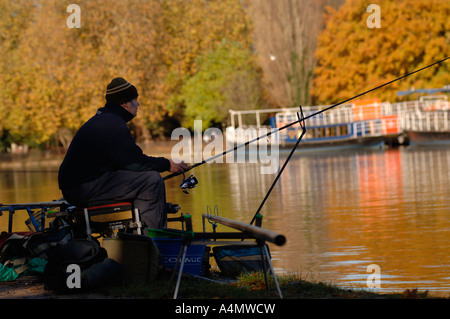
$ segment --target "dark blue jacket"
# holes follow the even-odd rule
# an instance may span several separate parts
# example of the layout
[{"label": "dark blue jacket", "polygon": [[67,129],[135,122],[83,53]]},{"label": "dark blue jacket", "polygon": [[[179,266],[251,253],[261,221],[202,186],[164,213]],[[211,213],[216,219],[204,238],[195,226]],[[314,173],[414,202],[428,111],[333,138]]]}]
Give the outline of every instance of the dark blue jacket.
[{"label": "dark blue jacket", "polygon": [[60,167],[58,176],[59,188],[62,190],[94,180],[98,178],[107,171],[116,170],[122,170],[141,171],[152,170],[161,172],[170,170],[170,163],[168,159],[161,157],[152,157],[145,155],[140,147],[136,144],[126,123],[133,118],[132,114],[119,105],[106,105],[98,110],[96,115],[87,121],[79,130],[74,137],[69,147],[66,155]]}]

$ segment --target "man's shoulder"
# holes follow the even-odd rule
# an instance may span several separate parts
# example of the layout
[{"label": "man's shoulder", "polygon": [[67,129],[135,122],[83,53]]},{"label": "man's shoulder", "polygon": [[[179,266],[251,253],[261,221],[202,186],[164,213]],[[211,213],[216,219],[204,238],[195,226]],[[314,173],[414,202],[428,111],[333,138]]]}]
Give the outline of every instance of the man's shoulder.
[{"label": "man's shoulder", "polygon": [[103,113],[98,113],[85,123],[87,124],[85,125],[92,126],[106,126],[110,127],[119,126],[126,126],[126,124],[124,120],[119,116],[113,113],[107,112],[101,112]]},{"label": "man's shoulder", "polygon": [[93,141],[99,139],[103,139],[113,135],[119,132],[123,132],[128,129],[126,123],[119,117],[113,114],[103,113],[102,114],[98,114],[90,118],[77,132],[76,137],[85,139],[87,138]]}]

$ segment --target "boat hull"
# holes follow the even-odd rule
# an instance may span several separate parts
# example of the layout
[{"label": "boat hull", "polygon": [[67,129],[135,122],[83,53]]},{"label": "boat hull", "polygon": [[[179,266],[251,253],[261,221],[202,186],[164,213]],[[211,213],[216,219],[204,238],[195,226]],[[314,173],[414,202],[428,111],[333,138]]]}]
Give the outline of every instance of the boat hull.
[{"label": "boat hull", "polygon": [[431,132],[419,131],[406,131],[406,133],[410,142],[410,145],[431,146],[446,145],[450,145],[450,132],[445,131],[443,132],[429,131]]},{"label": "boat hull", "polygon": [[[297,149],[299,151],[305,151],[303,152],[311,151],[315,152],[322,151],[336,151],[358,149],[372,149],[377,150],[383,149],[385,144],[384,139],[381,135],[380,137],[349,138],[340,140],[314,141],[302,140]],[[284,143],[282,146],[280,143],[280,149],[284,149],[291,148],[296,143]]]}]

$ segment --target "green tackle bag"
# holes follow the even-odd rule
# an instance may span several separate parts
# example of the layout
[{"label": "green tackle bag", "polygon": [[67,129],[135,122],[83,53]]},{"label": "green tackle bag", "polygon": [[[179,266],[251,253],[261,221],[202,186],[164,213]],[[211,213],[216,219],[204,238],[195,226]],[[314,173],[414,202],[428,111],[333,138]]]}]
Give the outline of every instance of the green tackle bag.
[{"label": "green tackle bag", "polygon": [[15,281],[19,276],[15,271],[13,267],[9,267],[2,264],[0,264],[0,282],[6,282]]}]

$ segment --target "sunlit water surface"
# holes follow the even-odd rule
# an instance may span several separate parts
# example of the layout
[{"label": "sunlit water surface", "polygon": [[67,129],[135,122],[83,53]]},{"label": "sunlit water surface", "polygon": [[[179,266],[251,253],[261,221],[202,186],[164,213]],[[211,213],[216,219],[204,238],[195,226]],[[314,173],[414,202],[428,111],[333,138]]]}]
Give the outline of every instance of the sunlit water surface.
[{"label": "sunlit water surface", "polygon": [[[292,158],[261,211],[263,215],[263,227],[281,233],[287,237],[287,243],[281,247],[270,245],[273,263],[277,273],[295,273],[307,280],[325,282],[347,287],[368,289],[368,266],[374,264],[379,267],[381,288],[373,288],[380,292],[395,292],[417,288],[438,295],[450,295],[450,148],[435,149],[403,147],[381,151],[360,151],[313,154],[298,152]],[[186,195],[180,190],[181,176],[166,181],[167,200],[181,205],[182,211],[193,215],[195,231],[202,231],[202,214],[207,212],[207,206],[218,206],[220,216],[249,223],[262,201],[276,175],[261,174],[261,164],[221,164],[213,163],[200,166],[191,171],[199,180],[198,186]],[[61,198],[58,188],[56,169],[44,166],[22,169],[3,169],[0,174],[0,203],[38,202]],[[15,214],[15,230],[25,230],[25,215]],[[0,220],[1,230],[7,229],[6,213]],[[217,231],[231,231],[223,226],[219,226]],[[287,157],[282,154],[281,165]],[[212,231],[211,226],[207,223],[207,231]]]}]

